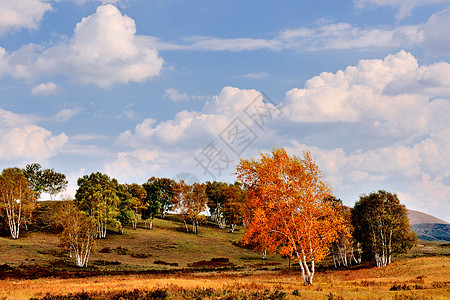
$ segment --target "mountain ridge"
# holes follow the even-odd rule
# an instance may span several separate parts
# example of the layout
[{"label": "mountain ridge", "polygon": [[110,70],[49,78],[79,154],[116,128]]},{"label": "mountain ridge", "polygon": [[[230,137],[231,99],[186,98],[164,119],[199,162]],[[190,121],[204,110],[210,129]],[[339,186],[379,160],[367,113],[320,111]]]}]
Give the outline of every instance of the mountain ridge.
[{"label": "mountain ridge", "polygon": [[413,210],[408,210],[408,216],[412,230],[414,231],[419,239],[427,241],[450,241],[450,223],[443,220],[422,212]]},{"label": "mountain ridge", "polygon": [[413,210],[408,209],[408,216],[410,223],[410,225],[414,225],[419,224],[428,223],[445,224],[450,225],[450,223],[447,222],[443,220],[428,214],[419,211]]}]

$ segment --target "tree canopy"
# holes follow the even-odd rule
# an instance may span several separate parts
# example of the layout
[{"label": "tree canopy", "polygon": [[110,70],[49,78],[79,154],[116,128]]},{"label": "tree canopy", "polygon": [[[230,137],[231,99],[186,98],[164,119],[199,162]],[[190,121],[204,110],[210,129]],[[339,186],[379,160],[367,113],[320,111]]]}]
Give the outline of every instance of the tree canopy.
[{"label": "tree canopy", "polygon": [[403,253],[410,249],[414,244],[416,239],[415,233],[411,232],[406,207],[401,204],[396,194],[390,193],[380,189],[378,192],[373,192],[367,195],[362,195],[355,205],[352,211],[352,223],[354,227],[354,234],[356,239],[362,244],[363,254],[364,258],[368,260],[374,260],[379,267],[391,264],[392,254],[397,253]]},{"label": "tree canopy", "polygon": [[87,213],[89,216],[93,216],[98,223],[98,236],[105,239],[106,235],[107,224],[111,224],[114,228],[120,225],[116,218],[119,213],[118,207],[120,200],[117,194],[118,184],[115,179],[110,179],[108,175],[99,172],[86,175],[78,179],[78,188],[75,195],[75,203],[79,209]]},{"label": "tree canopy", "polygon": [[189,232],[187,225],[187,221],[190,220],[192,223],[194,233],[198,234],[198,226],[201,219],[200,213],[206,210],[207,204],[208,199],[205,192],[206,188],[205,184],[193,183],[195,184],[189,185],[182,180],[178,183],[177,183],[174,189],[174,199],[175,207],[183,217],[187,232]]},{"label": "tree canopy", "polygon": [[51,200],[55,200],[56,195],[66,189],[68,182],[66,178],[65,174],[57,172],[53,169],[46,169],[42,170],[41,165],[37,163],[27,164],[23,172],[28,181],[29,188],[36,193],[36,198],[39,199],[42,192],[46,192],[51,196]]},{"label": "tree canopy", "polygon": [[56,172],[54,169],[45,169],[42,173],[43,180],[44,184],[44,191],[48,193],[50,196],[51,200],[55,200],[56,195],[61,192],[65,190],[67,187],[68,181],[66,178],[65,174]]},{"label": "tree canopy", "polygon": [[163,219],[167,212],[171,210],[173,206],[172,200],[174,192],[173,191],[176,183],[174,180],[167,178],[163,178],[151,177],[147,182],[147,184],[152,184],[156,186],[159,190],[158,201],[160,205],[160,214]]}]

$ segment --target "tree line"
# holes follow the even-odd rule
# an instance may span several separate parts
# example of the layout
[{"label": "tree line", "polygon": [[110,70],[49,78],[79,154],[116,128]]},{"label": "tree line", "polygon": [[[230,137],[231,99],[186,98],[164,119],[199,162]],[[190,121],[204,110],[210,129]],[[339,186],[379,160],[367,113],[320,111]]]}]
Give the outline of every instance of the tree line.
[{"label": "tree line", "polygon": [[[336,267],[345,267],[365,261],[372,261],[379,267],[390,264],[393,254],[408,251],[415,242],[415,234],[410,230],[406,207],[402,205],[396,195],[382,190],[361,196],[352,208],[343,205],[342,201],[333,196],[332,190],[309,151],[305,151],[301,157],[288,155],[284,149],[274,149],[270,154],[261,154],[259,159],[242,159],[236,169],[238,181],[234,183],[214,182],[188,184],[183,181],[177,182],[168,178],[151,177],[143,184],[120,184],[117,180],[99,172],[81,177],[77,182],[78,188],[73,201],[62,201],[61,208],[55,213],[54,222],[62,231],[61,243],[75,260],[78,267],[87,265],[95,238],[106,238],[108,228],[123,233],[127,225],[136,230],[139,217],[144,221],[144,228],[152,229],[154,217],[165,218],[168,212],[177,213],[182,219],[186,232],[198,233],[200,225],[208,219],[222,229],[228,228],[228,232],[233,233],[238,225],[246,227],[241,244],[264,253],[277,253],[294,259],[299,265],[305,284],[312,284],[315,271],[315,263],[330,255]],[[68,185],[64,175],[53,170],[42,170],[38,164],[32,164],[22,170],[17,168],[4,169],[0,177],[0,194],[2,214],[9,224],[12,238],[19,238],[19,227],[30,223],[38,194],[43,191],[55,195]]]}]

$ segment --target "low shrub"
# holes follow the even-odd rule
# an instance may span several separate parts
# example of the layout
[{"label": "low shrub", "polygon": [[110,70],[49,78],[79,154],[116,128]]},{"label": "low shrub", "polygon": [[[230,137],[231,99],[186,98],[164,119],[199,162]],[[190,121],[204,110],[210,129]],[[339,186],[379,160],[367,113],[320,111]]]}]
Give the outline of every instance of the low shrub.
[{"label": "low shrub", "polygon": [[110,247],[105,247],[101,249],[97,252],[104,253],[111,253],[111,251]]},{"label": "low shrub", "polygon": [[96,260],[92,263],[95,265],[103,266],[116,265],[120,265],[121,263],[117,261],[98,260]]},{"label": "low shrub", "polygon": [[147,258],[151,257],[153,255],[146,253],[133,253],[130,255],[134,258],[144,259]]},{"label": "low shrub", "polygon": [[129,249],[124,247],[120,247],[120,246],[115,249],[115,250],[117,254],[122,255],[127,255],[129,251]]},{"label": "low shrub", "polygon": [[272,290],[257,291],[224,289],[200,288],[188,289],[177,287],[172,287],[168,289],[166,288],[163,289],[159,288],[151,290],[145,290],[135,289],[131,291],[124,290],[120,291],[88,292],[83,292],[74,294],[62,295],[52,295],[48,294],[41,298],[30,298],[34,300],[86,300],[90,299],[103,300],[109,299],[116,300],[122,299],[145,300],[186,299],[231,299],[229,300],[235,299],[274,300],[281,300],[286,298],[286,293],[279,290],[270,291]]}]

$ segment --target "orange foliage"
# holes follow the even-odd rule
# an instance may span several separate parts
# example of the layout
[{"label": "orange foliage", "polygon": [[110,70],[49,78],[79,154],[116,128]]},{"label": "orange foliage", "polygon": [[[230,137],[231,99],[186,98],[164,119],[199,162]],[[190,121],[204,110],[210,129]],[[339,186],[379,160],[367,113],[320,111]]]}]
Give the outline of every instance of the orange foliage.
[{"label": "orange foliage", "polygon": [[284,149],[274,149],[271,154],[261,154],[261,159],[257,161],[253,159],[242,160],[237,168],[238,179],[246,185],[248,190],[245,205],[247,230],[243,240],[250,244],[256,244],[260,250],[267,249],[273,253],[277,252],[283,255],[288,255],[299,262],[302,272],[304,283],[312,284],[314,273],[314,262],[323,259],[328,253],[330,243],[334,241],[343,223],[341,215],[337,213],[330,199],[332,194],[331,187],[324,181],[322,173],[316,164],[309,151],[305,151],[302,158],[295,156],[290,157]]}]

